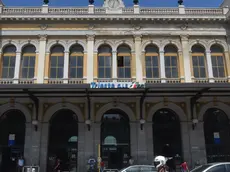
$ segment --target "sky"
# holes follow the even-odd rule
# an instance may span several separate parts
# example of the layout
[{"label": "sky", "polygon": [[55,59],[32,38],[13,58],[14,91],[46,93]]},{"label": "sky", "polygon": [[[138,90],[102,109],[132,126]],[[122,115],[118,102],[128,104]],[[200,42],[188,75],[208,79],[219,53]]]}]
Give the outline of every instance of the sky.
[{"label": "sky", "polygon": [[[139,0],[140,4],[140,6],[145,7],[174,7],[178,6],[177,1],[179,0]],[[184,0],[184,5],[187,7],[217,7],[224,1],[222,0]],[[2,0],[6,7],[7,6],[40,6],[43,4],[43,0]],[[89,5],[88,0],[49,0],[51,6],[85,6]],[[133,4],[133,0],[123,0],[126,6],[132,6]],[[95,6],[100,6],[103,4],[104,0],[95,0]]]}]

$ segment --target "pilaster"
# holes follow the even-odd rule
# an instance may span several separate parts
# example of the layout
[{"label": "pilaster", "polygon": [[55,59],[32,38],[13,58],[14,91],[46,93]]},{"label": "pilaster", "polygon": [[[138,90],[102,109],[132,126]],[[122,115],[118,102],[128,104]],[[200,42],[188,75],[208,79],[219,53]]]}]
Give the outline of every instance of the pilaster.
[{"label": "pilaster", "polygon": [[32,163],[33,159],[31,159],[31,146],[32,130],[32,126],[31,122],[27,122],[26,125],[25,137],[24,152],[24,156],[26,164],[27,165]]},{"label": "pilaster", "polygon": [[87,35],[87,53],[88,51],[87,60],[87,83],[93,82],[94,74],[94,65],[95,61],[94,56],[94,43],[95,35]]},{"label": "pilaster", "polygon": [[138,159],[138,144],[137,131],[138,133],[137,128],[137,123],[135,122],[130,122],[130,143],[131,151],[131,155],[133,158],[135,162],[133,163],[137,163]]},{"label": "pilaster", "polygon": [[161,82],[164,83],[166,82],[165,67],[164,52],[165,51],[161,51],[159,52],[160,54],[160,74]]},{"label": "pilaster", "polygon": [[14,83],[17,84],[19,79],[20,73],[21,58],[21,52],[16,52],[16,59],[15,63],[14,78]]},{"label": "pilaster", "polygon": [[86,165],[85,165],[86,163],[84,159],[85,151],[86,151],[85,148],[85,124],[83,123],[78,123],[78,171],[85,171],[86,169]]},{"label": "pilaster", "polygon": [[209,50],[207,51],[206,51],[207,65],[208,70],[208,74],[209,82],[214,82],[213,71],[212,66],[211,55],[211,51]]},{"label": "pilaster", "polygon": [[[142,66],[141,51],[142,35],[134,35],[135,47],[135,53],[136,69],[136,81],[142,83],[143,81]],[[132,60],[134,60],[133,58]]]},{"label": "pilaster", "polygon": [[113,51],[112,54],[112,77],[113,79],[117,79],[117,51]]},{"label": "pilaster", "polygon": [[69,73],[69,51],[65,51],[64,56],[64,74],[63,75],[64,83],[68,83]]}]

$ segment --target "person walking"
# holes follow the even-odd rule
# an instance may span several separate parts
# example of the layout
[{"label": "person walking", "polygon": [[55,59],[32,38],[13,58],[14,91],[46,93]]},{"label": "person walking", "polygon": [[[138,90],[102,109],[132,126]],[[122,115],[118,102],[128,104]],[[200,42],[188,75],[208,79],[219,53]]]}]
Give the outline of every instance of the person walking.
[{"label": "person walking", "polygon": [[185,161],[180,165],[181,169],[181,172],[189,172],[189,169],[187,163]]},{"label": "person walking", "polygon": [[23,156],[20,156],[18,159],[17,166],[18,164],[18,172],[22,172],[22,171],[24,164],[24,160]]},{"label": "person walking", "polygon": [[57,159],[56,164],[54,168],[54,172],[61,172],[61,163],[60,159]]}]

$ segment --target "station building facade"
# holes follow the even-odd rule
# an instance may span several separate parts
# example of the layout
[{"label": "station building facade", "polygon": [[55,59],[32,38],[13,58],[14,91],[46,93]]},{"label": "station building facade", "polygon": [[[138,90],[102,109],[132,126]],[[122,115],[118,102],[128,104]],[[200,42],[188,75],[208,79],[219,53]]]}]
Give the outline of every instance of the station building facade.
[{"label": "station building facade", "polygon": [[[41,7],[7,7],[2,4],[0,8],[1,22],[1,56],[0,127],[1,169],[7,170],[13,157],[24,156],[27,165],[39,165],[42,171],[50,171],[56,158],[60,158],[63,162],[63,169],[74,171],[85,171],[88,158],[92,156],[96,158],[100,156],[109,168],[121,168],[127,165],[128,159],[131,155],[136,164],[151,164],[154,156],[163,154],[175,157],[178,161],[185,160],[192,166],[196,163],[200,163],[230,160],[230,150],[228,145],[230,141],[229,84],[230,79],[229,38],[229,7],[212,8],[187,8],[180,4],[177,8],[157,8],[153,7],[143,8],[136,4],[132,7],[125,7],[122,1],[113,5],[105,1],[103,7],[96,7],[92,4],[87,7],[58,8],[50,7],[46,4]],[[137,88],[129,89],[131,84],[137,84]],[[97,151],[100,146],[100,155]]]}]

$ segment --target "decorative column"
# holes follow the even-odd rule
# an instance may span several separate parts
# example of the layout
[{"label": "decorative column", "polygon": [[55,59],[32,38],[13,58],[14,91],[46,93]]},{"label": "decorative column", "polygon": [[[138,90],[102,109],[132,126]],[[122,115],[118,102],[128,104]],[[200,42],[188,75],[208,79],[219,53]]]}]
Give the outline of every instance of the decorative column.
[{"label": "decorative column", "polygon": [[12,83],[18,84],[19,82],[20,69],[21,61],[21,52],[19,51],[17,51],[16,54],[15,68],[14,75],[14,79],[13,77],[14,82]]},{"label": "decorative column", "polygon": [[39,53],[37,62],[38,62],[36,70],[37,72],[36,78],[37,76],[37,83],[39,84],[43,84],[44,82],[45,65],[46,53],[46,47],[47,35],[39,35],[39,41],[40,39],[39,46]]},{"label": "decorative column", "polygon": [[183,83],[185,79],[184,74],[184,64],[183,53],[180,49],[178,52],[179,61],[179,65],[178,63],[179,67],[179,76],[182,83]]},{"label": "decorative column", "polygon": [[182,60],[183,58],[183,62],[182,65],[184,66],[180,66],[181,70],[182,68],[184,72],[184,79],[186,83],[188,83],[192,82],[191,73],[191,63],[189,49],[189,39],[188,35],[181,35],[182,52],[183,55]]},{"label": "decorative column", "polygon": [[138,130],[137,127],[137,123],[134,121],[130,121],[130,143],[131,151],[131,155],[136,162],[138,162],[139,159],[138,154],[138,141],[136,141],[140,138],[137,137]]},{"label": "decorative column", "polygon": [[31,164],[33,160],[33,158],[31,158],[31,146],[32,130],[31,121],[28,121],[26,124],[25,137],[24,152],[24,157],[26,161],[25,160],[26,164],[27,165],[31,165]]},{"label": "decorative column", "polygon": [[142,62],[142,72],[143,80],[146,80],[146,69],[145,65],[146,67],[145,58],[145,51],[143,51],[141,52]]},{"label": "decorative column", "polygon": [[164,52],[165,51],[160,51],[160,73],[161,81],[162,83],[166,83],[165,67]]},{"label": "decorative column", "polygon": [[211,55],[211,51],[209,50],[207,51],[206,52],[207,64],[208,72],[209,82],[214,82],[213,71],[212,66]]},{"label": "decorative column", "polygon": [[93,146],[94,144],[94,155],[92,156],[97,157],[98,157],[98,146],[101,142],[100,141],[101,135],[100,137],[101,130],[101,126],[100,122],[97,122],[93,124],[92,129],[94,132],[94,139],[93,144],[94,142]]},{"label": "decorative column", "polygon": [[136,81],[136,56],[135,51],[132,51],[131,54],[132,54],[131,63],[131,76],[132,80]]},{"label": "decorative column", "polygon": [[147,122],[144,127],[145,131],[146,138],[147,154],[147,164],[152,164],[154,156],[153,143],[153,127],[152,122]]},{"label": "decorative column", "polygon": [[117,80],[117,51],[113,51],[112,54],[112,76],[113,80]]},{"label": "decorative column", "polygon": [[45,54],[45,62],[44,77],[45,83],[48,83],[49,76],[50,64],[50,51],[47,51]]},{"label": "decorative column", "polygon": [[69,51],[65,51],[64,56],[64,70],[63,79],[64,79],[63,83],[68,83],[69,75]]},{"label": "decorative column", "polygon": [[88,65],[87,58],[87,51],[84,51],[84,55],[83,64],[83,74],[84,84],[86,82],[87,78],[87,63]]},{"label": "decorative column", "polygon": [[94,76],[94,62],[95,64],[94,55],[94,41],[95,35],[87,35],[87,54],[88,52],[87,59],[87,83],[89,83],[93,82]]},{"label": "decorative column", "polygon": [[229,83],[230,81],[230,68],[227,66],[230,66],[230,60],[229,51],[225,51],[224,55],[226,63],[227,68],[226,69],[227,72],[226,73],[228,80]]},{"label": "decorative column", "polygon": [[85,152],[85,124],[83,123],[78,123],[78,170],[76,171],[85,171],[86,169],[86,163],[84,158]]},{"label": "decorative column", "polygon": [[[142,83],[143,81],[142,66],[142,60],[141,51],[142,35],[134,35],[135,47],[135,53],[136,69],[136,81]],[[133,58],[132,60],[134,60]]]}]

